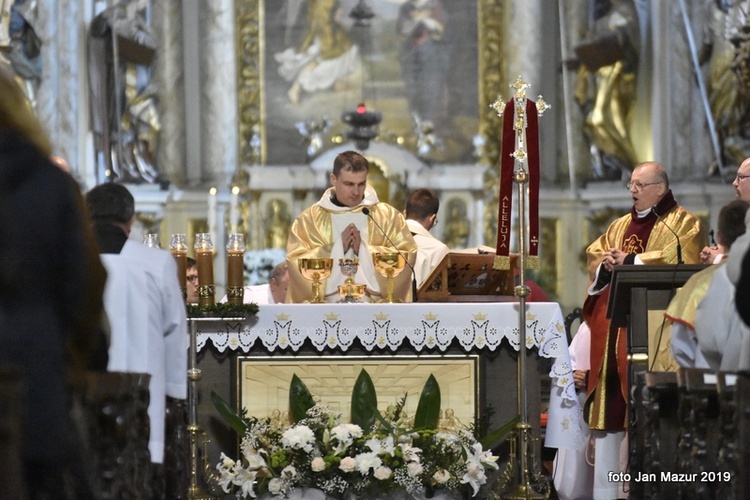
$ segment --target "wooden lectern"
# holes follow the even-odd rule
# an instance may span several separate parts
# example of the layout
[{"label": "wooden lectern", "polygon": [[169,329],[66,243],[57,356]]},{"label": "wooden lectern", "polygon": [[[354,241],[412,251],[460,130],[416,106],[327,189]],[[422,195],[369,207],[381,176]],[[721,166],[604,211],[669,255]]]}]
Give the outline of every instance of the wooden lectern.
[{"label": "wooden lectern", "polygon": [[516,300],[514,293],[514,270],[516,266],[516,255],[511,255],[510,270],[497,270],[493,268],[495,253],[470,253],[452,252],[447,255],[424,282],[418,292],[418,301],[423,302],[499,302]]}]

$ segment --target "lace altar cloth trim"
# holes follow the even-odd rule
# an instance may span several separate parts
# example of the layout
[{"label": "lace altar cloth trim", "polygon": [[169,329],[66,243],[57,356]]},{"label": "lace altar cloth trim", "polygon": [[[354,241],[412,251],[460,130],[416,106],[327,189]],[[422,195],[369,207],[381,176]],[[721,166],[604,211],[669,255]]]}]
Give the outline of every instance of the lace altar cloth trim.
[{"label": "lace altar cloth trim", "polygon": [[[221,352],[227,350],[248,352],[261,346],[268,351],[285,350],[298,351],[307,341],[319,351],[330,349],[348,350],[357,340],[365,350],[386,349],[396,350],[406,343],[418,351],[437,349],[445,352],[455,340],[466,350],[483,349],[496,350],[506,339],[514,349],[519,350],[520,324],[519,318],[520,304],[513,302],[498,303],[339,304],[284,304],[262,305],[257,316],[242,322],[202,321],[197,324],[197,350],[203,350],[208,345]],[[542,357],[554,359],[550,373],[552,383],[548,421],[545,443],[548,447],[580,449],[584,444],[581,409],[575,391],[562,313],[558,303],[526,303],[526,348],[537,350]]]}]

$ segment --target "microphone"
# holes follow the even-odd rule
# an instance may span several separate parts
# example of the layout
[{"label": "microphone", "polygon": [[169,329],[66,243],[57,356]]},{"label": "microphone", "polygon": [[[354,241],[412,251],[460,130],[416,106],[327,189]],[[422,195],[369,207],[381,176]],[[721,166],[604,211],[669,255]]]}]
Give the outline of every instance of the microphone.
[{"label": "microphone", "polygon": [[396,252],[403,257],[405,262],[409,267],[412,274],[412,282],[413,302],[418,302],[417,286],[416,273],[414,267],[408,261],[405,255],[399,250],[395,244],[379,224],[375,220],[372,216],[368,207],[362,207],[362,213],[368,217],[381,232],[392,246],[393,246]]},{"label": "microphone", "polygon": [[656,206],[653,206],[651,210],[657,218],[658,221],[662,222],[667,229],[675,236],[677,243],[677,264],[683,264],[682,256],[682,252],[681,245],[679,237],[675,231],[660,217],[656,210]]}]

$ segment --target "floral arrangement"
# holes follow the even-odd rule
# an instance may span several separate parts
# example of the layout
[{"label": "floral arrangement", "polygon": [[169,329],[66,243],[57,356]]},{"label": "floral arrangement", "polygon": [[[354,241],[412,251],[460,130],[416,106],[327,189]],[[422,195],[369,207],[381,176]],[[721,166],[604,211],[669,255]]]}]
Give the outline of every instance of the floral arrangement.
[{"label": "floral arrangement", "polygon": [[[242,457],[236,461],[223,454],[217,467],[219,483],[225,493],[235,492],[238,497],[245,498],[267,493],[276,498],[285,497],[306,487],[321,490],[327,498],[386,498],[390,497],[429,498],[440,492],[452,498],[475,497],[481,491],[488,488],[488,471],[497,470],[498,457],[487,451],[468,429],[451,433],[441,432],[436,429],[439,416],[440,394],[437,382],[431,375],[423,390],[412,425],[408,425],[403,413],[405,397],[381,415],[376,408],[375,389],[367,372],[362,370],[353,389],[351,423],[345,423],[325,405],[316,403],[304,384],[294,375],[290,389],[290,412],[294,423],[286,427],[274,426],[269,419],[233,415],[224,402],[214,393],[214,404],[242,436],[240,448]],[[512,421],[499,431],[505,434],[516,421]]]}]

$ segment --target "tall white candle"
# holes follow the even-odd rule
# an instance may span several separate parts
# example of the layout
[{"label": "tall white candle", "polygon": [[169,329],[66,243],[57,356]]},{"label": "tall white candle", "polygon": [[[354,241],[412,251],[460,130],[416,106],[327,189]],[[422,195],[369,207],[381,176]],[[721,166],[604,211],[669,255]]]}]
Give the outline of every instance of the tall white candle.
[{"label": "tall white candle", "polygon": [[217,216],[217,190],[215,187],[211,187],[209,191],[208,200],[208,212],[207,216],[208,232],[215,236],[216,236]]},{"label": "tall white candle", "polygon": [[231,190],[230,207],[230,233],[238,232],[239,220],[239,186],[233,186]]}]

